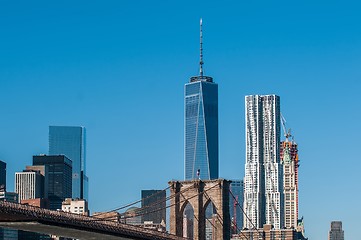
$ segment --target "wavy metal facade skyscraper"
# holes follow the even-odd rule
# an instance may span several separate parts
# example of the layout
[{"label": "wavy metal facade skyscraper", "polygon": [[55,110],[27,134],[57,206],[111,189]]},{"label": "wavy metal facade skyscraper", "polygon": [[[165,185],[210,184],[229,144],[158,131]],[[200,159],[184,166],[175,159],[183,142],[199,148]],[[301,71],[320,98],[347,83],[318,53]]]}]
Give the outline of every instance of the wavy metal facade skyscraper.
[{"label": "wavy metal facade skyscraper", "polygon": [[246,157],[244,187],[244,210],[246,214],[250,219],[244,217],[244,227],[250,229],[263,227],[263,224],[271,224],[277,229],[282,228],[284,220],[283,207],[283,188],[282,167],[280,164],[280,98],[275,95],[252,95],[244,97],[246,101],[245,105],[246,109],[245,115],[246,119]]},{"label": "wavy metal facade skyscraper", "polygon": [[185,85],[185,180],[196,179],[202,179],[206,180],[218,178],[218,108],[218,85],[214,83],[212,77],[204,76],[203,73],[202,25],[202,24],[202,19],[200,25],[200,67],[199,76],[191,77],[190,82]]}]

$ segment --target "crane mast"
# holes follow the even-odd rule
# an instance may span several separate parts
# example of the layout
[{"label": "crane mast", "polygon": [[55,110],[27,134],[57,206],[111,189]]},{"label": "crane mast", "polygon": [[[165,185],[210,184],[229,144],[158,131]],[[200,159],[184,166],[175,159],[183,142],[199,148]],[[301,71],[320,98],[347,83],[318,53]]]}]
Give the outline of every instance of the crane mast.
[{"label": "crane mast", "polygon": [[288,142],[289,137],[292,137],[291,133],[291,129],[288,129],[287,131],[286,126],[286,121],[281,112],[281,121],[284,134],[284,135],[286,139],[285,141]]}]

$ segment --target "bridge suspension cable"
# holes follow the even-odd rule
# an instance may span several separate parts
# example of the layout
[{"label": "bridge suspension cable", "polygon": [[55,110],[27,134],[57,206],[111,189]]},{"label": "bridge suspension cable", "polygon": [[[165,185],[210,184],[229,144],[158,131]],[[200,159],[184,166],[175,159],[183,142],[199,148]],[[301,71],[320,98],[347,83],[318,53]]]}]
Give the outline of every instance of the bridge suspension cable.
[{"label": "bridge suspension cable", "polygon": [[[129,215],[128,213],[124,212],[125,213],[120,213],[120,216],[124,218],[123,219],[146,215],[151,213],[163,210],[166,208],[162,208],[150,211],[146,211],[146,209],[152,208],[160,204],[168,201],[179,194],[180,194],[189,190],[193,186],[189,186],[189,187],[184,189],[178,193],[169,196],[164,199],[162,199],[144,207],[140,208],[135,210],[136,215]],[[138,203],[149,198],[153,197],[161,192],[165,191],[171,187],[169,187],[167,188],[154,194],[135,202]],[[99,221],[109,219],[114,217],[112,216],[96,217]],[[123,207],[122,208],[122,209],[133,205],[135,204],[128,204]],[[106,212],[104,213],[108,213],[113,212],[118,210],[120,208],[114,209],[116,210]]]},{"label": "bridge suspension cable", "polygon": [[153,197],[161,192],[163,192],[169,189],[170,187],[169,185],[168,187],[164,189],[153,194],[141,199],[128,204],[124,205],[123,206],[112,209],[105,212],[103,213],[108,213],[118,211],[123,209],[134,205],[152,197]]},{"label": "bridge suspension cable", "polygon": [[[217,229],[216,225],[215,227],[214,225],[208,218],[204,218],[212,225],[213,228]],[[197,221],[199,224],[199,220],[193,213],[193,216]],[[182,194],[180,194],[183,196],[184,199],[186,197]]]},{"label": "bridge suspension cable", "polygon": [[[205,190],[191,196],[186,199],[184,199],[178,202],[176,202],[168,206],[153,210],[154,211],[146,212],[148,213],[146,214],[151,213],[163,210],[171,207],[176,205],[177,204],[182,203],[189,200],[190,199],[194,198],[204,193],[204,191],[207,191],[216,187],[220,185],[217,185],[219,184],[215,185]],[[130,216],[131,217],[135,217],[145,215],[143,214],[137,214]],[[175,196],[180,194],[183,192],[179,192],[175,194],[171,197],[175,197]],[[189,189],[190,188],[186,189],[189,190]]]},{"label": "bridge suspension cable", "polygon": [[[246,217],[249,221],[253,227],[257,232],[258,234],[259,239],[261,235],[261,234],[258,229],[254,224],[250,218],[246,213],[243,208],[236,199],[236,198],[232,192],[233,191],[229,191],[232,197],[236,202],[236,204],[241,210],[244,216],[246,216]],[[245,236],[244,233],[243,235]]]},{"label": "bridge suspension cable", "polygon": [[[166,202],[178,195],[183,193],[187,191],[193,187],[194,186],[190,186],[180,191],[179,193],[175,194],[169,196],[164,199],[159,200],[153,203],[141,208],[135,210],[136,213],[144,215],[145,215],[150,213],[146,211],[147,209],[155,207],[161,204],[162,203]],[[127,215],[124,213],[120,215]],[[163,208],[158,211],[165,209]]]},{"label": "bridge suspension cable", "polygon": [[[216,206],[213,206],[216,210],[217,217],[220,221],[222,225],[223,226],[224,226],[223,223],[224,219],[223,221],[223,218],[219,215],[218,210]],[[238,231],[248,240],[250,239],[245,235],[245,234],[241,232],[237,225],[236,224],[237,231]],[[211,199],[209,195],[208,195],[206,191],[205,190],[205,194],[208,199]]]},{"label": "bridge suspension cable", "polygon": [[[183,203],[204,193],[207,199],[211,199],[207,192],[208,191],[220,185],[217,184],[191,196],[187,198],[182,194],[186,192],[194,186],[190,186],[176,193],[169,196],[164,199],[155,202],[142,208],[135,210],[134,214],[121,213],[120,216],[122,217],[121,219],[126,221],[126,219],[142,216],[156,212],[158,212],[176,205],[176,204]],[[131,206],[144,200],[155,196],[160,193],[169,189],[171,187],[167,187],[167,188],[163,190],[146,197],[146,198],[141,199],[130,204],[125,205],[122,207],[116,208],[109,212],[116,211]],[[150,209],[160,204],[168,201],[178,195],[182,195],[183,199],[167,206],[155,209]],[[237,200],[237,205],[241,210],[244,215],[245,215],[259,235],[260,237],[260,233],[253,223],[249,217],[245,212]],[[108,219],[113,217],[110,216],[108,217],[93,217],[92,221],[113,221]],[[224,221],[218,212],[218,208],[213,205],[216,210],[215,212],[222,226]],[[249,239],[244,233],[240,231],[239,227],[236,225],[238,232],[239,230],[239,235],[243,235],[247,240]],[[210,220],[206,218],[207,221],[216,229],[216,227]],[[231,190],[230,193],[233,199],[236,199]],[[194,218],[199,222],[199,220],[194,214]],[[151,211],[147,211],[148,208]]]}]

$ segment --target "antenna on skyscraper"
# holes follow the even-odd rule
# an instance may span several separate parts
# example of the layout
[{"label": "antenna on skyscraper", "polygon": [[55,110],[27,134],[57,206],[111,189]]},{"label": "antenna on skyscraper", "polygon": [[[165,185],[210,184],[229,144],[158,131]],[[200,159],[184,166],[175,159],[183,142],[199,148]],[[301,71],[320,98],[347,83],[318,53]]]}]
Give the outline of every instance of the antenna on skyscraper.
[{"label": "antenna on skyscraper", "polygon": [[203,76],[203,63],[204,65],[203,59],[203,55],[202,40],[202,17],[200,20],[200,73],[199,73],[202,78]]},{"label": "antenna on skyscraper", "polygon": [[207,82],[213,82],[213,81],[212,77],[206,76],[204,76],[203,63],[204,65],[203,58],[203,40],[202,23],[202,18],[200,18],[200,59],[199,64],[200,66],[199,71],[199,75],[195,76],[190,78],[190,82],[204,81]]}]

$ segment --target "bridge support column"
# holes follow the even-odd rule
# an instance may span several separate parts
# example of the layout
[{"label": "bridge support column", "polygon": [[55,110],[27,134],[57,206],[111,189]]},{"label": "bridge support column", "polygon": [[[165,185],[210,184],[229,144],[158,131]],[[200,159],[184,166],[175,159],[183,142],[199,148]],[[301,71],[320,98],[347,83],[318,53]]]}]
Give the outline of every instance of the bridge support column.
[{"label": "bridge support column", "polygon": [[231,181],[223,179],[218,179],[214,180],[201,180],[179,181],[170,181],[169,183],[171,195],[172,196],[170,202],[170,233],[182,237],[187,237],[183,231],[186,224],[184,217],[184,210],[189,203],[193,209],[194,214],[193,229],[187,229],[187,231],[193,231],[193,240],[202,240],[206,238],[206,211],[207,207],[212,204],[215,213],[213,217],[210,221],[212,221],[213,231],[212,238],[217,239],[230,240],[230,229],[231,225],[229,209],[229,187]]}]

